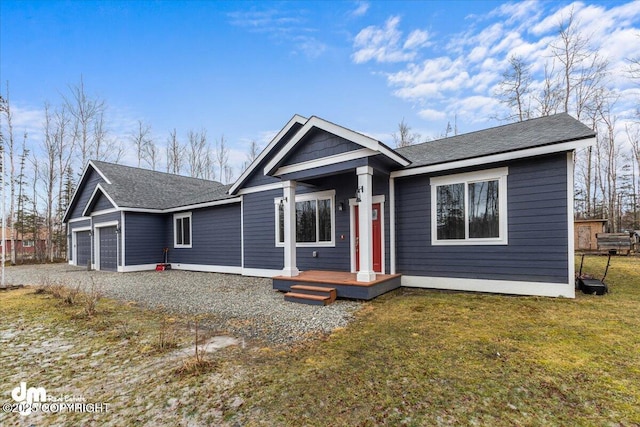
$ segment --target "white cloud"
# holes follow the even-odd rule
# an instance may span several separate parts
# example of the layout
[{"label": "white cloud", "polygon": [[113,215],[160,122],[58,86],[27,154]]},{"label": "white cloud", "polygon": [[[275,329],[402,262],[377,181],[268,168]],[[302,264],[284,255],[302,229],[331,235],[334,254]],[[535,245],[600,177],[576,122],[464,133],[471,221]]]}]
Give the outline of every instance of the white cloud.
[{"label": "white cloud", "polygon": [[436,121],[445,120],[447,116],[446,115],[443,111],[440,111],[432,109],[424,109],[419,111],[418,115],[426,120],[432,121]]},{"label": "white cloud", "polygon": [[427,31],[419,30],[413,30],[410,34],[404,44],[403,49],[408,50],[420,48],[428,45],[429,35]]},{"label": "white cloud", "polygon": [[367,12],[370,6],[369,2],[363,1],[358,1],[357,3],[356,1],[357,7],[357,8],[351,12],[351,15],[357,17],[364,16]]},{"label": "white cloud", "polygon": [[414,60],[417,55],[417,50],[422,47],[426,46],[429,42],[429,36],[427,32],[422,30],[414,30],[402,44],[402,33],[398,28],[400,21],[400,17],[396,16],[391,16],[385,23],[384,27],[373,26],[369,26],[361,30],[355,37],[353,46],[355,50],[352,56],[354,63],[364,63],[373,60],[380,63],[395,62],[404,62]]}]

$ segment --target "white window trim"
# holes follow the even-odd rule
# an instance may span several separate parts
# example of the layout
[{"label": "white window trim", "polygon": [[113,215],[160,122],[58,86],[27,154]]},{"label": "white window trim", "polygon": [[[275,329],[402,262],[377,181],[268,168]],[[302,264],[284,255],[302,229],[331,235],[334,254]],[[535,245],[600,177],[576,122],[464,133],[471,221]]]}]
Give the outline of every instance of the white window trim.
[{"label": "white window trim", "polygon": [[[331,202],[331,241],[315,242],[296,242],[296,247],[335,247],[335,190],[328,190],[319,192],[300,194],[296,194],[295,202],[299,202],[313,200],[324,200],[329,199]],[[275,247],[284,247],[284,242],[278,242],[279,222],[279,207],[282,197],[274,198],[275,226]],[[320,234],[318,229],[319,223],[316,215],[316,237]]]},{"label": "white window trim", "polygon": [[[174,248],[192,248],[193,238],[192,239],[193,233],[193,226],[192,215],[191,211],[186,213],[177,213],[173,215],[173,225],[174,233],[173,231],[174,243]],[[177,244],[177,237],[178,229],[176,225],[177,219],[181,219],[183,218],[189,218],[190,222],[189,233],[190,231],[189,241],[191,242],[188,244]]]},{"label": "white window trim", "polygon": [[[436,246],[482,245],[508,245],[508,220],[507,197],[507,185],[508,167],[504,167],[479,171],[430,178],[431,194],[431,245]],[[441,240],[437,239],[437,186],[465,183],[465,235],[468,235],[468,184],[487,180],[498,180],[499,184],[499,238],[472,238],[445,240]]]}]

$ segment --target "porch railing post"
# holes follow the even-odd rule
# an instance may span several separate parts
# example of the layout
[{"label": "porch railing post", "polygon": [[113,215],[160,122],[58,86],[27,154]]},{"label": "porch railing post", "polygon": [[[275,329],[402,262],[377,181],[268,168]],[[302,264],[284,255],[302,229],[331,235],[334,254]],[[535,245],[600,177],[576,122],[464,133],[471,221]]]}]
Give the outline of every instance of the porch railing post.
[{"label": "porch railing post", "polygon": [[297,276],[300,272],[297,268],[296,253],[296,221],[295,198],[296,181],[285,181],[283,184],[283,199],[284,221],[284,266],[282,274],[289,277]]},{"label": "porch railing post", "polygon": [[358,187],[360,194],[360,200],[358,212],[359,230],[359,270],[357,273],[357,281],[364,282],[374,281],[377,275],[373,270],[373,254],[372,211],[372,182],[373,168],[367,166],[362,167],[358,167],[356,171],[358,178]]}]

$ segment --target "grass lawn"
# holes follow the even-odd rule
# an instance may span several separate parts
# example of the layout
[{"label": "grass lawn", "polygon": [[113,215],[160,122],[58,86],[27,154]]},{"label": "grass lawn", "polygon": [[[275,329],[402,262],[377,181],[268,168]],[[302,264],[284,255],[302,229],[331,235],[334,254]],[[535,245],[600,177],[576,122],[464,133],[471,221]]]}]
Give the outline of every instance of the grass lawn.
[{"label": "grass lawn", "polygon": [[[266,360],[253,370],[254,376],[243,391],[249,407],[258,408],[244,420],[251,424],[324,425],[545,425],[640,425],[640,259],[619,257],[613,259],[609,275],[610,293],[605,296],[577,295],[576,300],[413,290],[400,290],[377,299],[362,310],[357,321],[327,339]],[[585,271],[602,275],[606,257],[589,257],[585,262]]]},{"label": "grass lawn", "polygon": [[[328,336],[286,348],[261,347],[257,344],[229,347],[209,357],[212,363],[197,373],[180,372],[186,357],[156,349],[159,326],[166,315],[108,301],[101,301],[96,315],[89,319],[77,314],[78,307],[69,307],[47,295],[33,295],[33,289],[0,293],[0,365],[0,396],[10,402],[10,390],[24,377],[30,384],[59,389],[66,393],[82,393],[91,401],[111,402],[109,414],[51,414],[34,419],[37,425],[75,423],[90,425],[235,425],[381,425],[640,425],[640,258],[615,257],[608,278],[610,293],[604,296],[578,295],[575,300],[400,289],[363,305],[354,322]],[[28,351],[58,337],[58,347],[74,346],[54,360],[48,355]],[[189,342],[193,334],[187,319],[175,318],[171,324],[181,346]],[[607,257],[587,257],[584,270],[601,276]],[[0,415],[0,425],[28,425],[18,414]],[[15,361],[21,353],[30,355],[26,361]],[[8,351],[5,343],[15,344]]]}]

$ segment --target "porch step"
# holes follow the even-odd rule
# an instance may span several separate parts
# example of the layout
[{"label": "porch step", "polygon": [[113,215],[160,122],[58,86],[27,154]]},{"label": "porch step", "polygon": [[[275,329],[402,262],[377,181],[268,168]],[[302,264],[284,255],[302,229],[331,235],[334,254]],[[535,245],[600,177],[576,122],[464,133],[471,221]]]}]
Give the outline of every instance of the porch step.
[{"label": "porch step", "polygon": [[284,297],[286,301],[315,305],[326,305],[330,304],[336,300],[337,293],[335,288],[328,288],[316,286],[302,285],[292,285],[290,288],[292,292],[287,292]]}]

